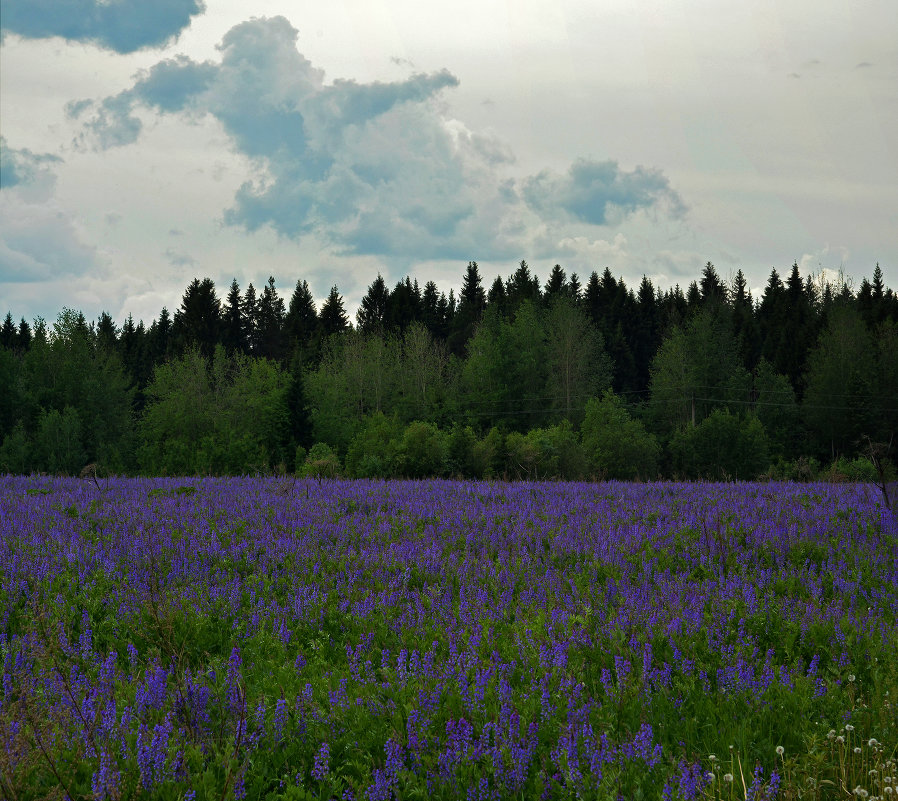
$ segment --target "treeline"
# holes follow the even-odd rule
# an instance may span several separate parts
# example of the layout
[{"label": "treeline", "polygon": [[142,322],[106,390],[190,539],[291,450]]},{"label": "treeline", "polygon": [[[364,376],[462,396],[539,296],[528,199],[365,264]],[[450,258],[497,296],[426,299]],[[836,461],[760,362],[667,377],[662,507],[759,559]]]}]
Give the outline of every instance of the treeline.
[{"label": "treeline", "polygon": [[725,283],[710,262],[690,287],[659,290],[645,277],[635,291],[606,270],[582,283],[557,264],[543,285],[523,260],[511,276],[485,287],[476,262],[468,263],[458,297],[407,277],[390,289],[380,275],[369,287],[351,324],[336,285],[319,310],[307,281],[299,280],[287,305],[270,278],[261,291],[233,283],[223,300],[210,279],[193,279],[173,316],[165,307],[149,326],[128,317],[119,328],[107,312],[92,322],[66,308],[52,325],[7,316],[0,330],[0,472],[78,473],[86,468],[112,473],[215,474],[280,471],[359,476],[582,477],[809,478],[824,470],[854,478],[873,477],[864,456],[873,447],[883,454],[898,427],[898,296],[884,285],[880,267],[854,291],[846,282],[802,279],[795,264],[784,281],[774,268],[760,298],[753,298],[741,271]]}]

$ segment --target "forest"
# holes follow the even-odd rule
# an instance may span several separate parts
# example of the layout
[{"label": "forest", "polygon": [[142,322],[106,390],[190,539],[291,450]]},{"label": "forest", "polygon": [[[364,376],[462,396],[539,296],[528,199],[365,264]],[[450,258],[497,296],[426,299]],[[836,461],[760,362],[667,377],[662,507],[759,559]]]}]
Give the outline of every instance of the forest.
[{"label": "forest", "polygon": [[379,478],[461,477],[511,479],[794,479],[873,480],[880,468],[894,475],[894,435],[898,425],[898,295],[884,284],[880,266],[855,289],[847,281],[801,276],[797,263],[782,276],[773,268],[760,297],[753,297],[741,270],[725,282],[710,261],[685,292],[678,286],[661,291],[645,276],[634,290],[606,269],[582,282],[556,264],[543,284],[523,260],[509,277],[485,284],[476,262],[468,262],[458,294],[406,277],[391,289],[380,275],[369,287],[352,322],[336,285],[318,309],[307,280],[298,280],[287,304],[271,279],[259,290],[233,281],[223,298],[210,278],[192,280],[173,314],[165,307],[148,326],[129,317],[119,326],[107,312],[90,323],[78,310],[63,309],[53,324],[6,315],[0,337],[0,473],[231,475],[276,473]]}]

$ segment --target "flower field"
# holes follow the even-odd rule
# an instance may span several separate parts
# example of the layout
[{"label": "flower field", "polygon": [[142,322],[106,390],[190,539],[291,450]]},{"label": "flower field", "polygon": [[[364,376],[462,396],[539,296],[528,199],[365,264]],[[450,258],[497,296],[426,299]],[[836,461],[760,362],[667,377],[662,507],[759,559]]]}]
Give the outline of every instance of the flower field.
[{"label": "flower field", "polygon": [[0,797],[12,799],[332,799],[760,799],[897,798],[898,694],[898,521],[870,485],[391,482],[261,479],[72,479],[0,477],[0,780]]}]

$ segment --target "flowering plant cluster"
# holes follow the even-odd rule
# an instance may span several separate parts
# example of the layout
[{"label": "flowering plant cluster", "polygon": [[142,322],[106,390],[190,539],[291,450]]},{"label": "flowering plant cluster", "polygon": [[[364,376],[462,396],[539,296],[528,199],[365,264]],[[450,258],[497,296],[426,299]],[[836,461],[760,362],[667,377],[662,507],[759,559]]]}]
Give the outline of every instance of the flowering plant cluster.
[{"label": "flowering plant cluster", "polygon": [[117,479],[97,483],[41,477],[0,477],[0,796],[19,801],[60,790],[71,799],[301,799],[710,798],[795,799],[796,773],[816,765],[818,788],[859,750],[858,769],[843,770],[848,793],[869,787],[870,797],[891,792],[898,724],[891,705],[898,681],[898,521],[864,485],[413,482],[253,479]]}]

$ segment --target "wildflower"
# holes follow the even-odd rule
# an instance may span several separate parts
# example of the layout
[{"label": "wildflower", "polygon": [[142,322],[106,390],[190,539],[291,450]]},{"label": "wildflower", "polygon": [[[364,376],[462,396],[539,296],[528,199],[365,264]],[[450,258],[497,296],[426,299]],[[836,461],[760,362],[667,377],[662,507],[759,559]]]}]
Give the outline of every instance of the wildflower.
[{"label": "wildflower", "polygon": [[330,757],[329,750],[329,746],[327,742],[323,742],[315,756],[314,766],[312,772],[312,777],[321,782],[329,774],[329,761]]},{"label": "wildflower", "polygon": [[854,674],[849,674],[848,677],[848,681],[852,683],[854,682],[856,677],[855,676]]},{"label": "wildflower", "polygon": [[723,781],[727,783],[732,783],[733,779],[733,775],[730,773],[725,773],[723,777]]},{"label": "wildflower", "polygon": [[851,724],[846,724],[845,729],[849,733],[853,731],[855,727]]},{"label": "wildflower", "polygon": [[868,747],[872,748],[876,747],[880,744],[879,743],[875,738],[871,738],[867,743]]},{"label": "wildflower", "polygon": [[888,785],[883,788],[883,790],[884,794],[889,796],[893,795],[894,791],[892,786]]},{"label": "wildflower", "polygon": [[782,757],[784,753],[784,748],[782,745],[778,745],[775,750],[777,755]]},{"label": "wildflower", "polygon": [[862,753],[862,749],[859,747],[855,747],[853,750],[855,754],[859,754],[858,755]]},{"label": "wildflower", "polygon": [[717,758],[715,754],[710,754],[709,757],[709,761],[714,762],[718,759]]},{"label": "wildflower", "polygon": [[839,743],[840,744],[844,744],[845,740],[843,736],[841,735],[840,735],[835,738],[835,742]]}]

